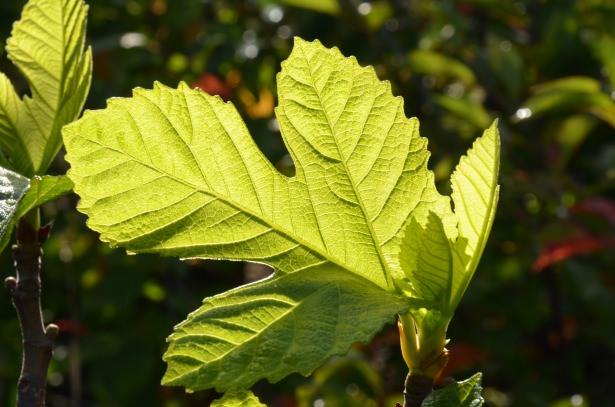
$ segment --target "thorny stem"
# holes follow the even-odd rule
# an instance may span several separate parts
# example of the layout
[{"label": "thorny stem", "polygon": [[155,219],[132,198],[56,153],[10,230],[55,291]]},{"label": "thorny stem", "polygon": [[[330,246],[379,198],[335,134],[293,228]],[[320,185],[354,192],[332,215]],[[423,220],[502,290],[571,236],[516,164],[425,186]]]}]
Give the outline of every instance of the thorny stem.
[{"label": "thorny stem", "polygon": [[12,299],[18,315],[23,339],[23,350],[22,367],[17,389],[17,407],[44,407],[48,366],[51,358],[53,342],[59,331],[58,326],[51,324],[45,327],[43,323],[40,298],[41,290],[41,281],[40,277],[42,252],[41,245],[49,234],[50,225],[40,228],[38,218],[38,209],[18,221],[16,232],[17,243],[12,248],[16,276],[6,278],[5,285]]}]

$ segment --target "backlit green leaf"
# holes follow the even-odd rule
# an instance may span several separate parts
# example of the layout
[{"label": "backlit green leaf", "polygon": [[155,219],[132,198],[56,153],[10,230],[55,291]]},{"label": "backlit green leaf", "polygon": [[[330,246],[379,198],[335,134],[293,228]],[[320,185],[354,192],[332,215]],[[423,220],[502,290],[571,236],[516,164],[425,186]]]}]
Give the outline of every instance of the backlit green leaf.
[{"label": "backlit green leaf", "polygon": [[89,88],[91,73],[91,54],[89,49],[84,52],[87,7],[82,0],[30,0],[24,7],[21,18],[14,26],[6,48],[10,59],[19,69],[30,85],[31,96],[18,97],[6,76],[0,73],[0,147],[14,170],[28,176],[44,173],[62,145],[60,131],[62,126],[76,118],[82,107]]},{"label": "backlit green leaf", "polygon": [[500,140],[496,121],[475,143],[465,156],[461,157],[460,161],[451,177],[453,191],[452,196],[455,209],[455,214],[458,220],[458,234],[454,244],[453,257],[453,274],[451,308],[455,308],[461,299],[478,265],[491,230],[496,211],[499,194],[498,180],[500,159]]},{"label": "backlit green leaf", "polygon": [[450,207],[444,213],[415,211],[406,229],[400,252],[400,262],[418,297],[439,301],[445,305],[440,309],[446,314],[452,314],[462,297],[477,267],[493,222],[499,191],[497,181],[499,170],[499,153],[500,143],[498,130],[495,122],[474,144],[466,156],[462,157],[451,178],[453,192],[452,196],[454,205],[454,223],[450,222]]},{"label": "backlit green leaf", "polygon": [[4,161],[3,166],[7,167],[11,164],[8,160],[13,151],[19,133],[17,129],[21,107],[21,101],[15,92],[13,86],[9,80],[4,74],[0,72],[0,155]]},{"label": "backlit green leaf", "polygon": [[353,58],[345,58],[335,49],[326,49],[319,44],[297,40],[293,51],[278,77],[279,105],[276,111],[284,139],[295,162],[296,176],[288,178],[280,174],[259,151],[234,107],[230,104],[183,85],[174,90],[158,84],[153,90],[136,89],[131,99],[112,99],[105,110],[86,113],[83,119],[66,127],[67,160],[73,165],[69,173],[81,198],[80,209],[89,216],[89,226],[100,232],[103,240],[135,252],[155,252],[182,257],[221,258],[265,262],[282,272],[292,272],[326,264],[363,276],[384,288],[393,289],[391,275],[402,275],[397,259],[401,229],[409,215],[419,204],[425,207],[447,207],[448,199],[438,194],[433,183],[433,175],[427,168],[426,140],[418,136],[418,120],[405,118],[402,99],[391,96],[389,82],[379,82],[371,67],[361,68]]},{"label": "backlit green leaf", "polygon": [[408,272],[408,278],[414,288],[413,292],[420,298],[428,298],[444,304],[448,306],[451,297],[453,264],[450,244],[441,220],[435,213],[430,212],[426,218],[414,217],[407,226],[400,254],[400,261],[403,269]]},{"label": "backlit green leaf", "polygon": [[422,407],[479,407],[484,404],[484,400],[481,395],[482,390],[481,383],[482,373],[477,373],[468,379],[463,381],[454,383],[431,393],[422,404]]},{"label": "backlit green leaf", "polygon": [[261,403],[258,399],[252,392],[248,391],[231,391],[226,393],[225,393],[223,397],[212,402],[211,407],[266,407],[266,405]]},{"label": "backlit green leaf", "polygon": [[386,292],[364,278],[336,269],[322,266],[307,272],[292,273],[254,283],[205,300],[204,305],[176,328],[164,357],[169,366],[162,383],[168,385],[182,385],[193,391],[213,387],[220,391],[236,388],[246,388],[263,378],[275,383],[293,371],[308,375],[330,356],[346,352],[353,343],[367,340],[387,322],[392,322],[396,313],[406,311],[411,303],[402,296]]}]

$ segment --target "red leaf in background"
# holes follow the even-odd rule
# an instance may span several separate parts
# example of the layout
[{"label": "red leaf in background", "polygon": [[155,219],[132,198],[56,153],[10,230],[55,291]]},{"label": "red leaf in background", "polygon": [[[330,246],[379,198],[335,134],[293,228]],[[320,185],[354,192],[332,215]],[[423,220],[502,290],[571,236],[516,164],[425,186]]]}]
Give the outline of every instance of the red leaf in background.
[{"label": "red leaf in background", "polygon": [[192,88],[199,88],[205,92],[211,95],[218,95],[227,102],[231,98],[232,92],[231,88],[221,79],[215,75],[210,73],[205,73],[200,76],[198,80],[192,84]]},{"label": "red leaf in background", "polygon": [[283,407],[295,407],[298,405],[294,398],[288,395],[280,395],[276,397],[274,405],[276,406]]},{"label": "red leaf in background", "polygon": [[603,218],[614,226],[615,226],[615,202],[604,198],[596,197],[584,200],[580,202],[571,208],[572,212],[577,213],[593,214]]},{"label": "red leaf in background", "polygon": [[87,327],[77,321],[70,319],[62,319],[55,322],[55,323],[59,328],[60,332],[72,335],[80,336],[85,335],[88,331]]},{"label": "red leaf in background", "polygon": [[615,237],[608,236],[604,237],[598,237],[588,234],[584,234],[579,236],[574,237],[558,242],[553,243],[544,248],[532,266],[532,272],[539,272],[552,265],[577,255],[586,254],[599,251],[609,247],[615,247]]},{"label": "red leaf in background", "polygon": [[449,348],[449,359],[448,363],[438,378],[437,383],[441,383],[445,379],[451,376],[458,371],[470,369],[477,364],[486,361],[488,357],[487,353],[475,346],[465,343],[454,343]]}]

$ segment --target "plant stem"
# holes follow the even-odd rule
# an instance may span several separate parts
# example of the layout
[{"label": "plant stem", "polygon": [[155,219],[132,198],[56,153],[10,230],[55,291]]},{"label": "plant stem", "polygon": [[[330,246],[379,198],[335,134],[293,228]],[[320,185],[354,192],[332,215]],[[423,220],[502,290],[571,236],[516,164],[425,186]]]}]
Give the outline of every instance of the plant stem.
[{"label": "plant stem", "polygon": [[4,283],[11,296],[19,318],[23,341],[23,350],[22,367],[17,390],[17,407],[45,407],[46,382],[48,366],[51,358],[53,342],[59,331],[56,325],[50,324],[45,328],[43,322],[40,297],[41,291],[41,281],[40,276],[42,251],[41,246],[49,230],[49,226],[40,229],[38,208],[18,221],[16,231],[17,243],[12,248],[16,276],[7,278]]},{"label": "plant stem", "polygon": [[411,372],[407,376],[404,385],[404,407],[420,407],[425,398],[432,392],[433,386],[433,380],[427,376]]}]

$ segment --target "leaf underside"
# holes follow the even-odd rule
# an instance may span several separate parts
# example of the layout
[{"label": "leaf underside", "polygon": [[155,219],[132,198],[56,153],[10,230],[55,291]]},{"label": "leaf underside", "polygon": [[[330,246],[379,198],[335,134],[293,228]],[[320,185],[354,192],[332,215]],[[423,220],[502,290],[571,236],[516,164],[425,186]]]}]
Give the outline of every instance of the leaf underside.
[{"label": "leaf underside", "polygon": [[[406,246],[408,225],[428,218],[430,213],[436,214],[449,241],[457,242],[457,216],[451,209],[450,198],[438,194],[428,165],[427,141],[418,134],[418,120],[405,118],[402,98],[392,96],[389,83],[379,81],[371,67],[361,67],[354,58],[345,58],[339,51],[297,38],[292,52],[277,78],[279,104],[275,111],[281,132],[296,169],[293,178],[280,174],[257,147],[233,105],[182,84],[176,90],[156,83],[153,90],[135,89],[132,97],[111,99],[104,110],[86,112],[83,118],[62,130],[71,168],[68,174],[81,198],[79,209],[89,217],[88,226],[101,233],[101,239],[134,253],[147,252],[189,258],[206,258],[255,261],[271,265],[276,271],[274,278],[211,298],[175,330],[165,357],[169,367],[163,382],[199,390],[213,386],[220,390],[247,387],[263,377],[275,381],[292,372],[309,373],[331,355],[344,352],[352,342],[368,340],[386,321],[411,306],[434,307],[436,297],[427,297],[412,280],[417,274],[399,256]],[[477,248],[482,244],[479,238],[472,247]],[[429,301],[413,300],[420,295]]]},{"label": "leaf underside", "polygon": [[[451,177],[454,213],[449,206],[441,214],[431,210],[414,212],[401,243],[400,262],[414,288],[413,292],[421,298],[434,300],[442,304],[441,311],[447,314],[452,314],[462,297],[477,267],[491,229],[498,201],[499,187],[497,183],[500,145],[498,130],[495,122],[461,159]],[[453,213],[454,222],[447,221]]]},{"label": "leaf underside", "polygon": [[292,372],[308,375],[330,356],[345,353],[353,343],[367,340],[387,322],[392,322],[395,314],[408,309],[409,304],[403,297],[386,292],[367,280],[347,272],[322,267],[306,273],[291,273],[280,277],[264,280],[205,300],[203,306],[189,316],[188,320],[177,326],[174,333],[169,339],[169,347],[163,359],[170,365],[162,383],[168,385],[182,385],[193,391],[213,387],[220,391],[236,388],[247,388],[263,377],[274,383]]},{"label": "leaf underside", "polygon": [[431,393],[422,404],[422,407],[479,407],[485,404],[481,394],[482,390],[481,383],[482,373],[477,373],[464,381],[454,383]]},{"label": "leaf underside", "polygon": [[27,176],[44,173],[62,145],[60,130],[63,125],[75,119],[81,110],[89,89],[91,74],[91,53],[89,49],[84,52],[87,8],[82,0],[30,0],[25,6],[20,20],[14,24],[11,36],[7,42],[8,56],[28,81],[32,96],[19,97],[8,78],[0,72],[0,154],[15,171]]},{"label": "leaf underside", "polygon": [[336,50],[299,40],[278,77],[279,106],[276,111],[284,139],[295,162],[297,176],[288,178],[280,174],[258,149],[234,107],[218,99],[181,84],[177,90],[157,84],[153,90],[136,89],[131,99],[111,99],[106,110],[85,113],[83,119],[65,128],[64,135],[71,167],[69,174],[81,198],[80,209],[89,216],[89,226],[100,233],[103,240],[135,252],[154,252],[181,257],[221,258],[265,262],[280,272],[293,272],[327,264],[362,276],[383,287],[391,287],[391,276],[401,276],[397,255],[401,230],[410,213],[418,206],[447,206],[448,199],[438,194],[426,165],[428,156],[425,139],[418,136],[418,120],[405,118],[402,99],[393,97],[388,83],[378,81],[373,69],[360,67],[353,58],[345,58]]}]

